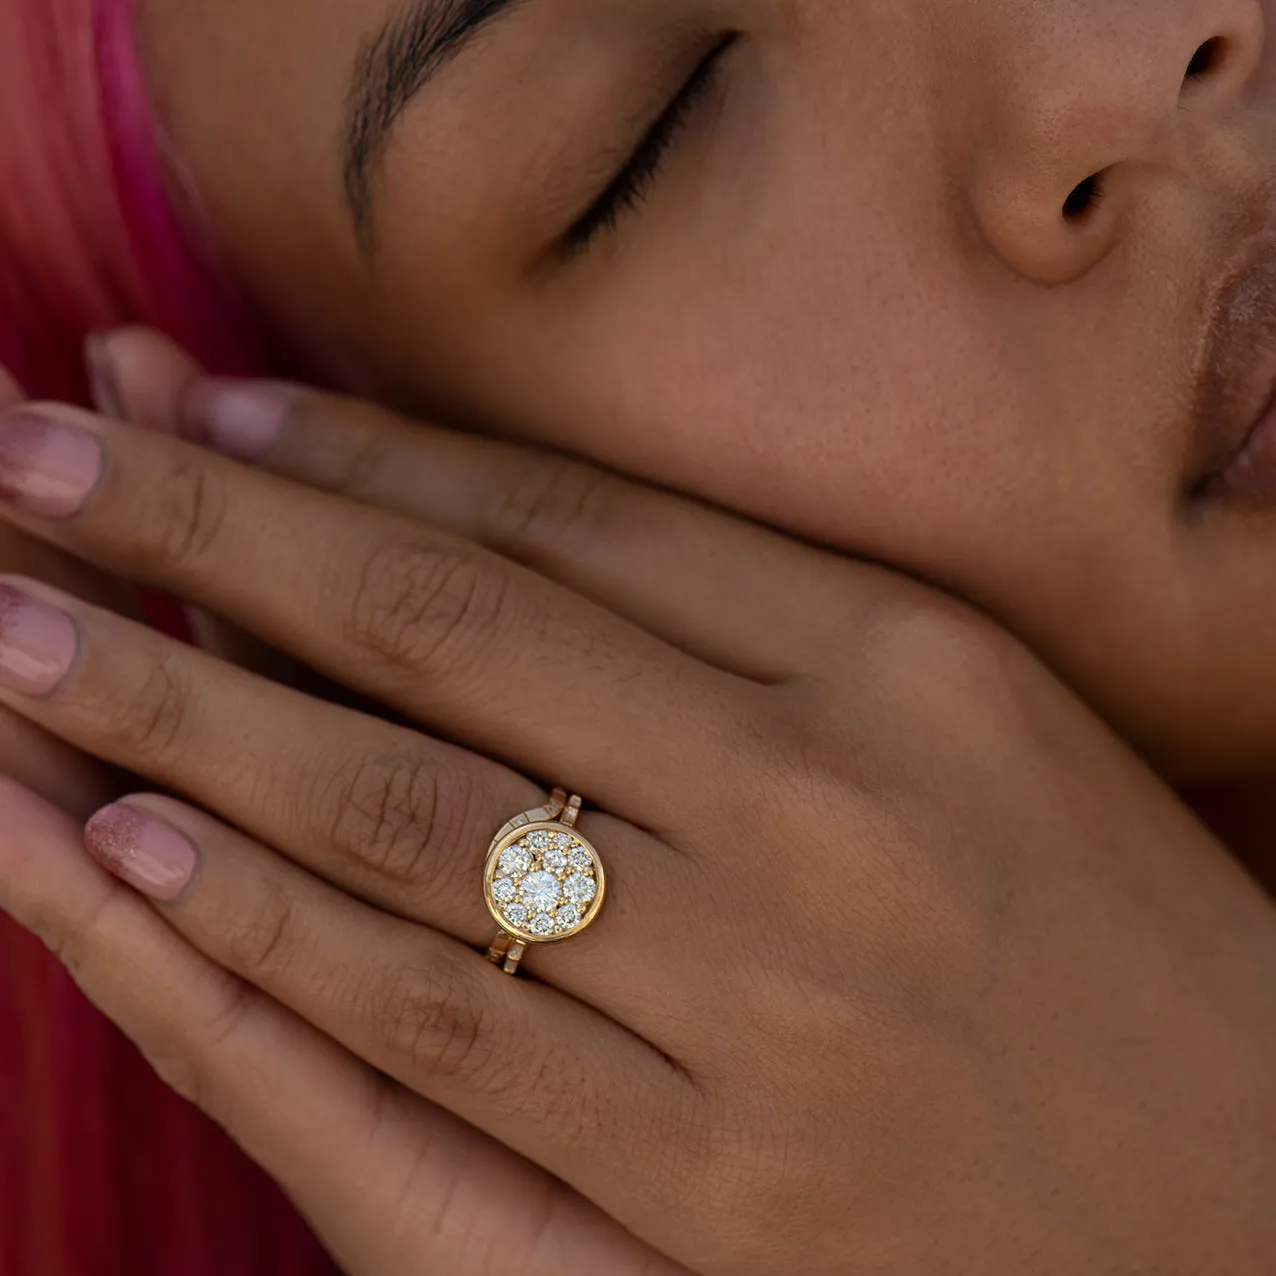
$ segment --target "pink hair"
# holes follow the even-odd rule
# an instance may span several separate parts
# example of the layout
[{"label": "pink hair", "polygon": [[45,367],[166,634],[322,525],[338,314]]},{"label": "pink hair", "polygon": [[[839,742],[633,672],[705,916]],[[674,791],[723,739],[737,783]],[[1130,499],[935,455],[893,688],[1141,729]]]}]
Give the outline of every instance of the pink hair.
[{"label": "pink hair", "polygon": [[[174,207],[135,48],[130,0],[0,0],[0,359],[34,396],[84,401],[87,392],[80,348],[87,333],[122,323],[145,322],[167,331],[215,372],[247,374],[269,366],[262,327],[204,253]],[[306,1227],[280,1193],[209,1120],[164,1087],[134,1049],[80,994],[69,977],[33,937],[0,916],[0,1271],[7,1276],[74,1276],[126,1272],[133,1276],[313,1276],[333,1271]]]},{"label": "pink hair", "polygon": [[199,245],[201,238],[179,215],[140,66],[134,29],[133,0],[1,0],[0,11],[0,359],[33,396],[81,400],[86,392],[80,349],[87,333],[126,323],[143,322],[165,330],[213,370],[234,375],[261,371],[265,356],[264,328]]}]

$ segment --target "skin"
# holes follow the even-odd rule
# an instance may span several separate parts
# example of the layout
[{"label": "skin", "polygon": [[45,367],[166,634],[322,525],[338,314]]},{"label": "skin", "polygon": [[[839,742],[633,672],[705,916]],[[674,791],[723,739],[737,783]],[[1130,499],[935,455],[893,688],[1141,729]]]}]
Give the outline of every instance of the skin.
[{"label": "skin", "polygon": [[[704,15],[751,27],[709,128],[691,129],[649,205],[592,256],[535,273],[570,196],[524,166],[533,145],[608,124],[570,75],[594,73],[589,91],[625,96],[613,63],[573,57],[541,78],[576,103],[562,118],[507,100],[501,119],[470,86],[536,82],[535,53],[570,15],[567,3],[528,7],[521,44],[497,43],[415,106],[396,140],[379,196],[375,267],[362,258],[339,204],[335,148],[340,64],[382,10],[377,6],[153,4],[148,32],[173,129],[224,248],[280,322],[347,385],[660,478],[839,547],[897,564],[983,606],[1038,648],[1169,775],[1199,780],[1267,765],[1273,710],[1263,699],[1263,565],[1271,513],[1190,503],[1188,389],[1210,292],[1261,198],[1265,76],[1256,5],[868,6]],[[804,1095],[885,1112],[883,1152],[916,1156],[900,1180],[945,1189],[945,1227],[915,1226],[936,1198],[903,1201],[889,1190],[859,1217],[831,1196],[804,1241],[814,1270],[841,1270],[833,1221],[891,1271],[908,1243],[913,1269],[961,1253],[993,1269],[1118,1267],[1165,1270],[1225,1260],[1239,1272],[1269,1245],[1270,1105],[1255,1119],[1274,1057],[1262,973],[1271,967],[1271,914],[1188,821],[1072,704],[983,630],[884,627],[900,644],[865,647],[862,610],[812,669],[847,693],[848,721],[807,720],[792,757],[871,761],[823,793],[892,898],[902,845],[924,884],[919,916],[957,916],[961,962],[921,960],[938,1007],[919,1066],[823,1076],[804,1056]],[[150,806],[201,844],[207,889],[166,914],[187,944],[106,889],[75,854],[75,827],[15,789],[5,905],[48,938],[173,1079],[219,1115],[322,1217],[333,1207],[355,1271],[401,1270],[383,1246],[417,1147],[379,1148],[382,1200],[350,1202],[340,1188],[350,1143],[386,1113],[356,1055],[398,1077],[474,1120],[483,1078],[440,1075],[437,1058],[397,1060],[314,1007],[330,970],[302,989],[253,968],[229,920],[276,896],[284,862],[184,806]],[[775,1270],[774,1236],[749,1233],[759,1199],[737,1189],[702,1217],[601,1205],[696,1271]],[[56,700],[10,706],[90,750],[121,758],[120,680],[94,674],[105,652],[155,668],[145,637],[84,610],[79,722]],[[951,1175],[932,1152],[997,1128],[1000,1103],[1051,1117],[1039,1148],[1041,1217],[995,1195],[1024,1181],[1024,1165],[998,1140]],[[309,1049],[305,1096],[342,1117],[324,1150],[309,1144],[300,1108],[266,1113],[244,1079]],[[118,572],[164,578],[163,540],[127,543],[123,514],[61,542]],[[459,1128],[406,1100],[393,1125],[445,1156],[419,1187],[427,1207],[454,1151],[490,1172]],[[865,967],[886,952],[891,1013],[916,1008],[911,947],[899,978],[894,917],[866,906]],[[968,747],[917,782],[915,741],[964,739],[981,722],[1007,768],[988,774]],[[979,1018],[972,1071],[932,1076],[958,1008]],[[790,1054],[793,1005],[811,1005],[813,957],[798,954],[768,1063]],[[1060,222],[1061,197],[1097,167],[1111,168],[1103,205],[1079,225]],[[750,1078],[714,1112],[727,1148],[751,1096],[792,1082],[788,1068]],[[1075,1162],[1069,1136],[1105,1129],[1117,1094],[1140,1128],[1117,1157],[1089,1137]],[[1233,52],[1180,103],[1182,69],[1195,46],[1222,32]],[[164,1017],[117,973],[128,966],[172,974]],[[146,774],[204,760],[198,749],[126,759]],[[972,978],[968,1004],[950,996],[953,969],[996,977],[1004,1006]],[[263,988],[243,1035],[223,1032],[245,1005],[232,973]],[[971,1203],[1021,1225],[992,1244]],[[23,848],[57,844],[57,863],[24,871]],[[818,955],[843,933],[829,917],[805,938]],[[691,1256],[674,1243],[709,1226],[716,1248]],[[1136,1022],[1142,1061],[1111,1049],[1113,1026],[1124,1047]],[[1209,1143],[1188,1181],[1173,1158]],[[729,1017],[740,1003],[713,988],[704,1000]],[[676,963],[679,971],[713,968],[702,950]],[[827,597],[865,605],[849,579]],[[626,5],[627,41],[649,19]],[[526,771],[540,763],[510,743],[507,754]],[[234,819],[226,788],[206,802]],[[357,651],[334,671],[356,679]],[[722,1023],[714,1050],[740,1036]]]},{"label": "skin", "polygon": [[[1265,1275],[1275,1243],[1276,1122],[1273,904],[1108,729],[1005,632],[937,591],[578,463],[413,424],[365,404],[285,391],[279,439],[253,470],[170,436],[218,440],[194,405],[244,387],[189,384],[172,377],[167,436],[51,404],[0,418],[6,520],[110,573],[173,589],[402,714],[396,724],[301,695],[46,586],[5,576],[8,640],[43,632],[41,665],[5,665],[0,703],[96,756],[113,758],[171,794],[137,794],[81,827],[20,788],[1,780],[0,906],[40,934],[173,1084],[204,1106],[280,1179],[351,1276],[518,1271],[557,1276],[895,1276],[1116,1273]],[[584,935],[528,953],[533,980],[510,980],[480,958],[494,928],[477,887],[475,850],[510,813],[545,802],[537,774],[569,775],[597,799],[578,824],[608,865],[605,911]],[[63,480],[40,467],[73,452],[95,458]],[[516,509],[503,496],[515,474],[543,499]]]},{"label": "skin", "polygon": [[[1276,514],[1270,509],[1191,497],[1196,470],[1192,397],[1206,314],[1224,271],[1266,215],[1276,139],[1276,71],[1265,25],[1276,6],[1256,0],[925,0],[531,0],[446,68],[405,111],[375,182],[375,254],[364,253],[342,198],[340,138],[354,54],[398,8],[388,0],[146,0],[143,30],[157,98],[219,245],[266,309],[337,382],[385,401],[551,446],[708,498],[819,542],[896,566],[977,605],[1025,640],[1165,774],[1185,783],[1256,774],[1276,762],[1276,688],[1269,657],[1276,626]],[[744,32],[643,203],[583,254],[565,257],[557,243],[682,84],[709,33]],[[1071,220],[1063,212],[1071,191],[1102,172],[1099,204]],[[1203,76],[1185,77],[1196,50],[1212,39],[1221,51]]]}]

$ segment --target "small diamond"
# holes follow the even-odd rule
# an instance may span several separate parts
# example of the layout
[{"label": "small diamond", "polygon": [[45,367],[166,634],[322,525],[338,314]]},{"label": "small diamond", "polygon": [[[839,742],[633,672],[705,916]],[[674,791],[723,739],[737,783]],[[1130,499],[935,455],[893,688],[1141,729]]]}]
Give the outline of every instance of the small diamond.
[{"label": "small diamond", "polygon": [[530,857],[526,849],[519,845],[514,845],[503,851],[499,859],[499,867],[502,875],[517,876],[527,872],[530,865]]},{"label": "small diamond", "polygon": [[552,934],[555,928],[555,919],[547,912],[540,912],[533,920],[530,927],[532,933],[538,935],[547,935]]},{"label": "small diamond", "polygon": [[517,927],[521,927],[525,924],[527,917],[527,909],[522,903],[514,902],[507,905],[503,910],[506,920]]},{"label": "small diamond", "polygon": [[532,910],[545,911],[552,909],[558,904],[560,896],[560,885],[554,874],[544,871],[536,871],[524,878],[521,885],[523,899]]},{"label": "small diamond", "polygon": [[568,877],[563,886],[563,894],[573,903],[580,906],[586,906],[594,899],[597,889],[595,879],[582,873],[576,873]]},{"label": "small diamond", "polygon": [[503,904],[511,901],[515,898],[517,891],[515,884],[510,878],[499,878],[494,883],[492,889],[493,896],[498,902]]},{"label": "small diamond", "polygon": [[555,835],[555,840],[558,847],[565,850],[573,846],[574,840],[569,834],[560,832]]},{"label": "small diamond", "polygon": [[545,851],[543,861],[546,868],[552,872],[559,873],[566,869],[568,865],[567,855],[558,847],[553,847]]},{"label": "small diamond", "polygon": [[543,849],[551,844],[551,834],[545,830],[535,830],[527,836],[526,842],[534,849]]},{"label": "small diamond", "polygon": [[556,919],[558,930],[567,931],[577,926],[580,921],[579,909],[573,904],[566,904],[558,910]]},{"label": "small diamond", "polygon": [[593,861],[588,851],[582,846],[577,845],[569,855],[570,864],[575,869],[583,871],[592,869]]}]

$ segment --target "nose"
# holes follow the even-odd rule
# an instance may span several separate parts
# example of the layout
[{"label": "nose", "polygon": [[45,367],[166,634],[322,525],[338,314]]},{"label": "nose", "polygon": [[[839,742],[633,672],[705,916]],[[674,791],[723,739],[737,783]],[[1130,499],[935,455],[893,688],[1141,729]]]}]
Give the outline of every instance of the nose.
[{"label": "nose", "polygon": [[1014,33],[1002,29],[996,50],[983,49],[991,117],[982,121],[970,190],[975,220],[986,243],[1018,275],[1040,284],[1062,284],[1084,275],[1108,253],[1153,182],[1169,173],[1190,174],[1210,133],[1217,134],[1242,99],[1262,59],[1265,37],[1264,0],[1018,0],[1011,5]]}]

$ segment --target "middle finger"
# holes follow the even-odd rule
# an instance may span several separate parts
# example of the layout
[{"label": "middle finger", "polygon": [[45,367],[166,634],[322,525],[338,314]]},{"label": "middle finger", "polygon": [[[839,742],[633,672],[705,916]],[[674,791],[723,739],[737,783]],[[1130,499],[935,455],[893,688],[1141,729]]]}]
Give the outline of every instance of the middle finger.
[{"label": "middle finger", "polygon": [[[728,757],[747,734],[742,702],[753,684],[693,659],[598,606],[489,551],[449,534],[248,469],[174,439],[147,435],[68,408],[44,407],[6,414],[0,421],[0,493],[9,498],[8,515],[32,532],[127,578],[167,588],[222,615],[327,674],[481,751],[533,773],[566,778],[622,818],[646,826],[666,815],[674,828],[714,801],[715,774],[702,768],[703,757]],[[616,739],[624,740],[623,766],[617,765]],[[700,776],[693,792],[684,782],[688,773]]]}]

